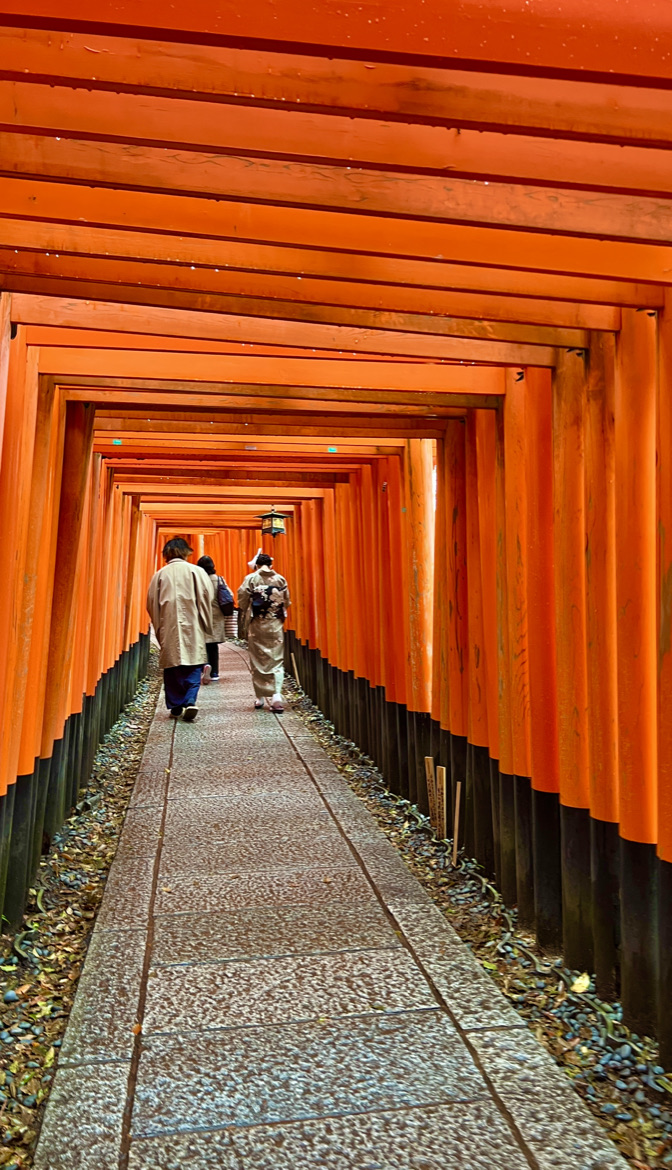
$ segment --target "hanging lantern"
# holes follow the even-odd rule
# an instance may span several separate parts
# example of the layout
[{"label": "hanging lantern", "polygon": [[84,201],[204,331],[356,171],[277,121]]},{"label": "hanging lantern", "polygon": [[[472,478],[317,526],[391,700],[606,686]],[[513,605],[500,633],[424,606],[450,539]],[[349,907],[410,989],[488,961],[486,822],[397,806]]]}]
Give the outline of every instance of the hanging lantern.
[{"label": "hanging lantern", "polygon": [[287,517],[283,514],[276,511],[274,505],[271,511],[260,516],[262,535],[268,535],[275,537],[281,534],[285,534],[285,527],[284,522]]}]

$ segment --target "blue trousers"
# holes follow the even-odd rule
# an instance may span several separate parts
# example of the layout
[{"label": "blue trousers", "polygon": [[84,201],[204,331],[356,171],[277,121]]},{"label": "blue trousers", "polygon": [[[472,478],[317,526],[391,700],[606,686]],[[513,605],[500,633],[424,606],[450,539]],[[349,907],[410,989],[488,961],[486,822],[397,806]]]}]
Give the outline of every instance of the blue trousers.
[{"label": "blue trousers", "polygon": [[201,679],[202,665],[187,665],[169,668],[164,670],[164,682],[166,706],[170,709],[177,707],[183,707],[195,705],[198,695]]}]

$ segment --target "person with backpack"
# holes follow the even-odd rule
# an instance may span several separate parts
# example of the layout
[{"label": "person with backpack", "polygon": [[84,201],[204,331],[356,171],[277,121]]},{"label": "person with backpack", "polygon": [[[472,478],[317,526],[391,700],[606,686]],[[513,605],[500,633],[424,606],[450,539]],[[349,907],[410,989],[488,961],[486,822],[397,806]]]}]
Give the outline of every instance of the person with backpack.
[{"label": "person with backpack", "polygon": [[204,685],[208,685],[212,681],[219,681],[219,644],[226,640],[225,617],[233,615],[234,603],[233,594],[224,578],[217,575],[214,563],[210,556],[202,556],[197,563],[208,575],[208,580],[210,588],[212,617],[212,640],[206,643],[207,663],[204,667],[202,680]]},{"label": "person with backpack", "polygon": [[284,634],[283,625],[290,600],[287,580],[273,570],[273,558],[264,552],[256,557],[256,571],[245,579],[238,592],[239,609],[245,620],[249,619],[247,630],[248,649],[255,696],[255,708],[262,709],[268,701],[271,711],[279,713],[284,709],[282,690],[284,679]]},{"label": "person with backpack", "polygon": [[212,639],[212,611],[209,578],[202,569],[186,560],[192,551],[187,541],[180,536],[167,541],[163,549],[164,567],[155,573],[149,585],[147,600],[147,607],[160,648],[159,664],[164,673],[165,701],[172,718],[183,717],[186,722],[192,722],[199,712],[196,704],[206,653],[206,643]]}]

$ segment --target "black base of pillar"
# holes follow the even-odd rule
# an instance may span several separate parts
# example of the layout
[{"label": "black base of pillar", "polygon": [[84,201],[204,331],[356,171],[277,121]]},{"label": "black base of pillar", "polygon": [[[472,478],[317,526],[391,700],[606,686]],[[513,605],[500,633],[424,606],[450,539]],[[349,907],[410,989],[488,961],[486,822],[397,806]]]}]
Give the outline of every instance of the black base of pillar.
[{"label": "black base of pillar", "polygon": [[590,853],[590,816],[588,810],[561,806],[561,847],[563,890],[563,953],[567,967],[584,971],[593,971],[592,897]]},{"label": "black base of pillar", "polygon": [[657,902],[659,867],[654,845],[631,842],[620,838],[621,931],[621,997],[624,1021],[636,1034],[651,1034],[657,1026],[658,972],[658,909]]},{"label": "black base of pillar", "polygon": [[489,758],[490,811],[493,835],[493,855],[494,875],[497,882],[501,882],[501,853],[499,775],[499,764],[497,760]]},{"label": "black base of pillar", "polygon": [[672,863],[659,859],[658,864],[658,1009],[657,1032],[660,1048],[660,1063],[667,1069],[672,1067]]},{"label": "black base of pillar", "polygon": [[620,991],[620,856],[618,825],[591,818],[591,871],[594,951],[594,963],[597,993],[602,999],[611,1000],[618,998]]},{"label": "black base of pillar", "polygon": [[535,917],[533,832],[532,825],[532,796],[531,781],[529,777],[514,776],[514,803],[516,827],[516,879],[518,914],[518,920],[521,926],[534,929]]},{"label": "black base of pillar", "polygon": [[516,903],[518,894],[517,885],[516,856],[515,786],[515,776],[499,771],[499,815],[500,837],[500,888],[504,903],[510,906]]},{"label": "black base of pillar", "polygon": [[562,945],[562,889],[560,833],[560,807],[558,794],[532,790],[532,838],[534,869],[534,912],[537,940],[541,948],[554,954],[560,953]]},{"label": "black base of pillar", "polygon": [[31,879],[32,845],[32,817],[36,776],[35,771],[31,774],[17,777],[14,786],[14,802],[9,849],[9,860],[3,907],[3,914],[12,929],[17,928],[22,918],[26,894]]},{"label": "black base of pillar", "polygon": [[450,785],[451,789],[450,800],[452,815],[451,820],[454,831],[455,810],[458,780],[461,784],[461,796],[458,833],[457,832],[458,848],[463,848],[465,840],[464,826],[465,820],[465,798],[467,774],[467,739],[463,736],[458,736],[451,733],[450,738],[450,757],[451,761],[450,774]]},{"label": "black base of pillar", "polygon": [[495,876],[495,858],[490,783],[490,762],[487,746],[471,746],[471,767],[473,779],[473,813],[474,835],[474,854],[489,879]]}]

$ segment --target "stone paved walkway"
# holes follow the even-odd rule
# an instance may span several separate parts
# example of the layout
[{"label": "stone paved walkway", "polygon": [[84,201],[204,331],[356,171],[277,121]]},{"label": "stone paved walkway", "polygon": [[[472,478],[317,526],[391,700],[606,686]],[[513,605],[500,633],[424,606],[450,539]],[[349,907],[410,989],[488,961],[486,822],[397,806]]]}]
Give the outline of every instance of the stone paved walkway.
[{"label": "stone paved walkway", "polygon": [[567,1081],[465,948],[312,737],[289,711],[281,718],[252,710],[252,691],[244,655],[228,646],[222,650],[222,681],[202,690],[201,715],[195,725],[172,724],[158,708],[83,973],[38,1147],[35,1170],[309,1170],[451,1170],[456,1167],[483,1170],[625,1170],[625,1164],[588,1114]]}]

